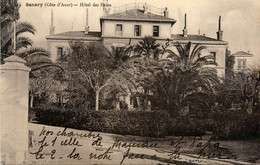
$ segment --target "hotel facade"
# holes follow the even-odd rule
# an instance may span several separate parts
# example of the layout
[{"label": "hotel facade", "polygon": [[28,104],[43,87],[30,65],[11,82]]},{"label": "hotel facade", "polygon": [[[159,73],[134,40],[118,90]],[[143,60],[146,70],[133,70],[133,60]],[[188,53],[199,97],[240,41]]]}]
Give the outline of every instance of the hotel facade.
[{"label": "hotel facade", "polygon": [[169,12],[167,8],[160,9],[148,4],[128,4],[126,5],[112,9],[113,13],[109,12],[108,8],[103,8],[103,16],[100,17],[100,31],[89,31],[88,16],[88,8],[86,11],[85,23],[86,22],[84,31],[71,31],[55,34],[54,31],[55,28],[53,22],[53,10],[51,14],[51,18],[50,35],[46,36],[47,42],[47,48],[51,55],[51,59],[54,61],[63,54],[65,50],[69,47],[69,41],[74,40],[80,40],[86,42],[96,41],[101,42],[110,50],[111,46],[120,47],[136,44],[146,36],[151,36],[155,38],[162,46],[169,40],[173,43],[176,42],[183,44],[190,42],[193,44],[199,44],[206,46],[206,50],[203,50],[202,55],[213,55],[216,64],[208,65],[217,69],[219,76],[224,76],[225,72],[225,60],[226,50],[228,47],[228,43],[223,40],[223,32],[221,29],[221,17],[219,17],[219,26],[216,38],[213,38],[198,34],[188,34],[188,31],[186,27],[186,13],[185,16],[185,25],[182,34],[171,34],[171,28],[175,25],[176,21],[175,19],[169,17]]}]

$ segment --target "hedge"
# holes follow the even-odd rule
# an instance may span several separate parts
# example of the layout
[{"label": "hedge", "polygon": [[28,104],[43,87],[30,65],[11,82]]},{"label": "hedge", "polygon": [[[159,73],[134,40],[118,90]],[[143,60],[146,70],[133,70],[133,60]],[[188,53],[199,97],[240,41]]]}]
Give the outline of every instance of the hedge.
[{"label": "hedge", "polygon": [[105,110],[94,111],[90,110],[78,110],[59,108],[51,106],[40,106],[31,110],[35,112],[36,119],[38,123],[49,125],[65,127],[79,129],[83,130],[103,132],[119,134],[124,135],[132,135],[154,137],[162,137],[168,135],[168,128],[171,123],[169,114],[165,112],[161,111],[127,111]]},{"label": "hedge", "polygon": [[194,136],[205,135],[205,131],[211,131],[215,139],[227,139],[232,140],[237,139],[246,139],[260,136],[260,114],[249,115],[245,112],[239,111],[214,111],[209,114],[207,118],[201,119],[195,117],[181,116],[171,116],[166,112],[162,110],[160,111],[128,111],[106,110],[99,110],[99,111],[80,109],[70,109],[60,108],[53,106],[42,105],[38,107],[31,109],[30,113],[35,112],[36,122],[43,124],[64,127],[85,130],[111,133],[125,135],[130,135],[154,137],[175,136]]},{"label": "hedge", "polygon": [[215,138],[216,139],[227,140],[243,140],[251,138],[260,137],[260,114],[247,114],[247,112],[241,111],[227,111],[222,113],[218,112],[210,115],[210,123],[213,134]]},{"label": "hedge", "polygon": [[83,130],[103,132],[125,135],[147,136],[150,137],[162,137],[171,135],[182,136],[204,135],[205,133],[201,126],[202,124],[199,122],[193,121],[186,117],[173,117],[163,110],[159,111],[128,111],[106,110],[101,110],[97,111],[80,109],[71,109],[59,108],[54,106],[46,105],[41,105],[35,108],[30,109],[30,113],[35,112],[35,119],[38,123],[43,124],[63,127],[79,129]]}]

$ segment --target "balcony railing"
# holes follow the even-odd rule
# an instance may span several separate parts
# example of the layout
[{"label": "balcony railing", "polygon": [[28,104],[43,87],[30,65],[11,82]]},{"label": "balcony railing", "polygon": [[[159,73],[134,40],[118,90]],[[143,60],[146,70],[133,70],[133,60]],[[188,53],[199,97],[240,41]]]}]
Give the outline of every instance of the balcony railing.
[{"label": "balcony railing", "polygon": [[125,12],[129,10],[136,9],[144,10],[145,5],[148,12],[160,15],[164,16],[163,15],[163,11],[166,9],[162,8],[158,8],[148,4],[142,3],[131,3],[117,7],[113,7],[108,9],[109,11],[110,12],[106,14],[113,14],[121,12]]}]

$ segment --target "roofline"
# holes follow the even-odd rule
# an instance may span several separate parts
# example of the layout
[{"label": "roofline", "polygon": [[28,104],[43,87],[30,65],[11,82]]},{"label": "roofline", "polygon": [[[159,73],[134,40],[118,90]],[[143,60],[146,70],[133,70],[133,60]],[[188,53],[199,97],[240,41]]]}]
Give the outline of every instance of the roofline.
[{"label": "roofline", "polygon": [[253,57],[253,54],[252,54],[244,55],[246,54],[242,55],[237,55],[231,54],[231,56],[238,57]]},{"label": "roofline", "polygon": [[[72,36],[56,36],[50,35],[45,38],[48,40],[79,40],[96,41],[100,41],[104,38],[108,38],[125,39],[143,39],[143,37],[130,37],[108,36],[95,37],[85,36],[76,36],[78,37]],[[192,40],[178,40],[170,38],[155,37],[156,40],[165,40],[170,39],[172,43],[173,42],[178,42],[182,44],[183,43],[187,44],[185,43],[191,42],[195,44],[199,44],[216,45],[227,45],[229,44],[225,41],[210,41]]]},{"label": "roofline", "polygon": [[73,39],[78,40],[82,39],[81,40],[97,41],[101,40],[101,37],[97,37],[85,36],[57,36],[50,35],[45,38],[48,40],[75,40]]},{"label": "roofline", "polygon": [[188,40],[182,40],[172,39],[171,37],[172,42],[177,42],[186,44],[186,43],[190,42],[194,44],[200,44],[215,45],[228,45],[228,42],[224,41],[219,41],[221,40],[217,41],[209,41],[195,40],[190,40],[192,39]]},{"label": "roofline", "polygon": [[[145,37],[143,36],[135,36],[131,37],[127,36],[128,37],[120,36],[101,36],[101,38],[111,38],[115,39],[113,38],[118,39],[136,39],[141,40]],[[171,38],[159,37],[153,37],[154,39],[159,40],[167,40]]]}]

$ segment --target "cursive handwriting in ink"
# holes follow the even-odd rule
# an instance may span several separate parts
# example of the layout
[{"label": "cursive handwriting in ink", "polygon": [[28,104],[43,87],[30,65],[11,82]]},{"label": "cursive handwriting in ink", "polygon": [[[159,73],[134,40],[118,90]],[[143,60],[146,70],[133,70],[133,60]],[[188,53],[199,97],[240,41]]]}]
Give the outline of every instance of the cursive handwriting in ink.
[{"label": "cursive handwriting in ink", "polygon": [[207,159],[213,158],[217,158],[221,159],[223,155],[222,154],[223,151],[227,149],[227,148],[220,147],[220,143],[217,142],[215,143],[212,142],[212,136],[206,143],[200,142],[202,141],[197,142],[197,140],[202,140],[202,137],[200,136],[195,136],[193,140],[193,141],[189,147],[190,148],[191,148],[195,147],[200,149],[200,151],[198,153],[198,158],[209,158]]},{"label": "cursive handwriting in ink", "polygon": [[183,140],[184,137],[182,136],[181,138],[175,141],[173,141],[175,140],[171,141],[170,146],[175,147],[176,147],[173,152],[168,155],[169,156],[171,157],[169,158],[170,160],[177,159],[181,159],[180,156],[181,143],[182,144],[188,143]]},{"label": "cursive handwriting in ink", "polygon": [[169,156],[171,157],[169,158],[170,160],[177,159],[181,159],[180,156],[180,149],[182,148],[178,147],[173,151],[173,152],[168,155]]},{"label": "cursive handwriting in ink", "polygon": [[51,159],[55,159],[54,153],[55,155],[56,151],[57,150],[52,150],[51,157]]},{"label": "cursive handwriting in ink", "polygon": [[134,147],[139,148],[155,148],[157,147],[157,143],[142,142],[138,143],[133,143],[121,142],[120,140],[116,139],[112,146],[112,149],[116,148],[120,149],[121,147],[124,148]]},{"label": "cursive handwriting in ink", "polygon": [[83,146],[81,145],[80,145],[78,140],[76,139],[78,138],[72,137],[71,136],[69,140],[67,139],[63,141],[61,141],[61,146],[74,146],[72,145],[79,146]]},{"label": "cursive handwriting in ink", "polygon": [[82,159],[79,153],[75,153],[76,149],[75,147],[73,150],[67,157],[68,158],[79,160],[81,160]]},{"label": "cursive handwriting in ink", "polygon": [[72,137],[76,136],[80,138],[91,138],[95,139],[96,138],[101,138],[99,137],[103,138],[99,135],[101,134],[95,134],[92,132],[91,131],[87,133],[81,134],[83,133],[76,133],[72,131],[67,132],[67,128],[65,128],[61,131],[58,131],[57,134],[57,136],[63,136]]},{"label": "cursive handwriting in ink", "polygon": [[44,126],[39,135],[40,136],[44,135],[43,136],[53,135],[53,131],[49,131],[48,129],[48,132],[45,128],[45,126]]},{"label": "cursive handwriting in ink", "polygon": [[125,158],[132,159],[144,159],[144,154],[140,154],[130,153],[130,148],[128,148],[128,149],[124,155],[123,156],[122,162],[121,160],[120,164],[122,164],[124,162]]},{"label": "cursive handwriting in ink", "polygon": [[109,154],[114,153],[110,151],[111,147],[110,147],[103,153],[98,155],[93,153],[90,153],[89,156],[90,159],[99,159],[97,160],[105,159],[112,160],[111,155]]},{"label": "cursive handwriting in ink", "polygon": [[40,142],[39,140],[40,146],[37,152],[31,153],[30,151],[30,154],[34,154],[37,160],[38,159],[42,159],[46,158],[44,157],[42,152],[44,147],[49,146],[47,142],[45,142],[46,138],[46,136],[44,136],[44,137]]},{"label": "cursive handwriting in ink", "polygon": [[98,137],[98,139],[93,142],[92,145],[93,146],[103,146],[101,143],[102,137]]},{"label": "cursive handwriting in ink", "polygon": [[57,139],[57,137],[55,137],[51,142],[52,144],[52,148],[54,146]]}]

